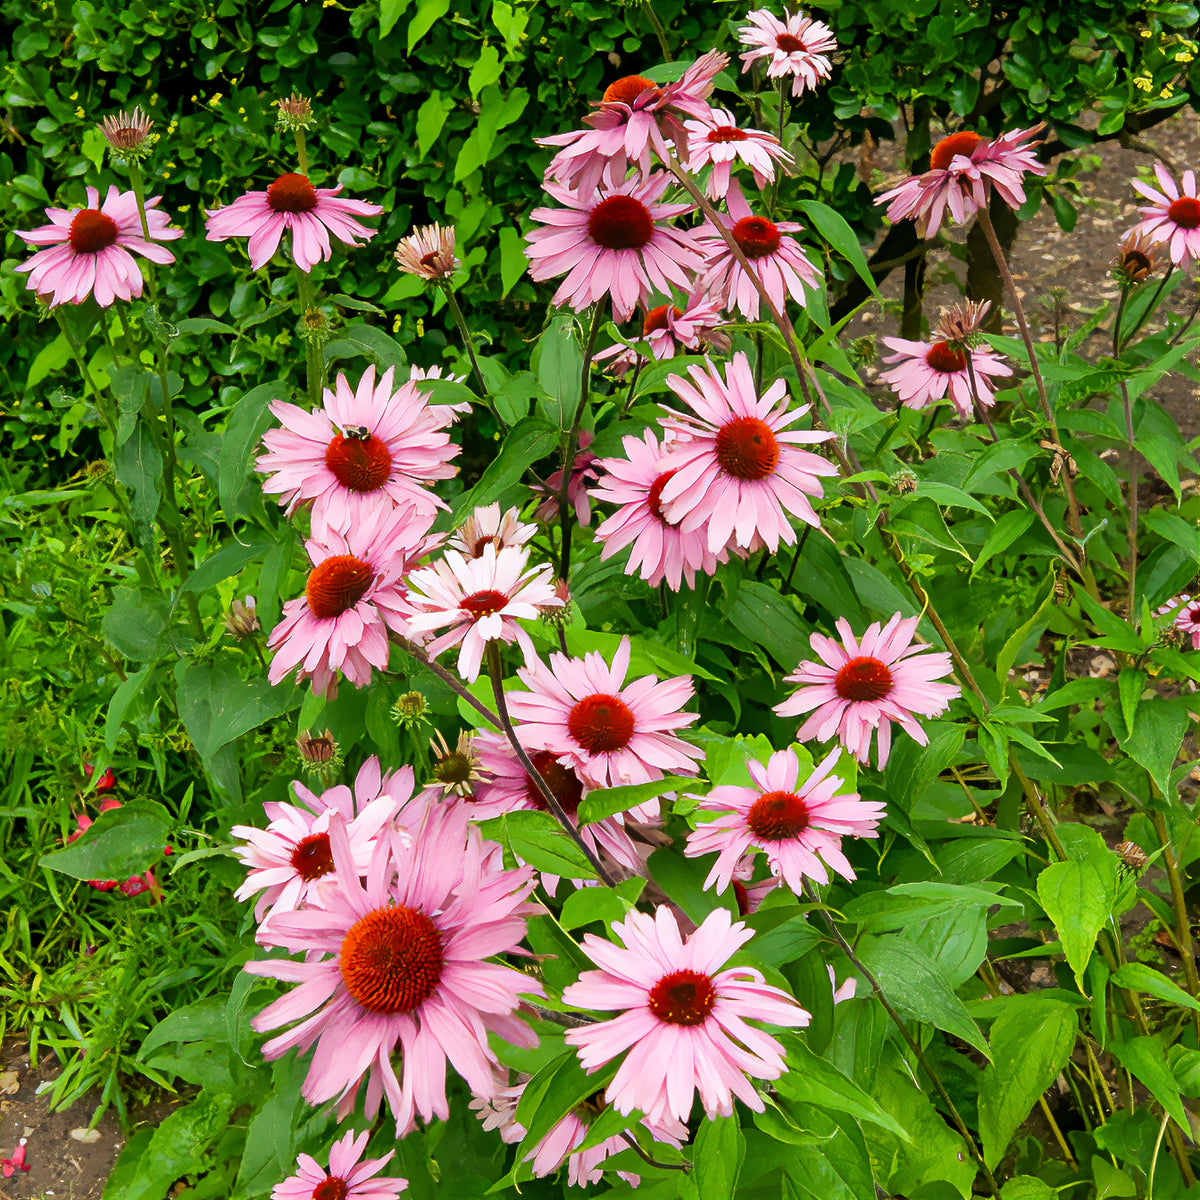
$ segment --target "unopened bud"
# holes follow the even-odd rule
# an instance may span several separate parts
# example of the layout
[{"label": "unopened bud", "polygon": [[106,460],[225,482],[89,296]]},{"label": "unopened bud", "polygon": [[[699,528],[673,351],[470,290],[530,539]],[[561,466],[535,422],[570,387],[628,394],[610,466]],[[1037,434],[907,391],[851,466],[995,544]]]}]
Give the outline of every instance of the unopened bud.
[{"label": "unopened bud", "polygon": [[559,578],[555,583],[555,596],[559,603],[538,606],[541,619],[544,623],[552,628],[563,628],[570,623],[571,594],[567,582]]},{"label": "unopened bud", "polygon": [[257,616],[255,598],[248,594],[244,600],[234,599],[224,622],[227,632],[239,641],[249,639],[262,630],[261,624]]},{"label": "unopened bud", "polygon": [[277,112],[276,129],[290,131],[313,129],[316,123],[313,114],[311,100],[294,92],[291,96],[277,101]]},{"label": "unopened bud", "polygon": [[333,332],[333,324],[323,311],[317,308],[306,308],[303,313],[298,328],[298,333],[301,340],[322,346],[332,338]]},{"label": "unopened bud", "polygon": [[428,722],[428,703],[425,696],[419,691],[414,690],[401,695],[392,706],[391,712],[394,720],[401,726],[407,729],[411,729]]},{"label": "unopened bud", "polygon": [[114,158],[127,161],[137,161],[149,153],[158,137],[151,134],[154,122],[137,107],[131,112],[122,112],[104,119],[99,127]]},{"label": "unopened bud", "polygon": [[854,339],[849,343],[848,352],[851,361],[858,366],[867,366],[873,364],[877,357],[877,342],[874,335],[868,334]]},{"label": "unopened bud", "polygon": [[321,734],[315,735],[308,732],[303,733],[296,741],[296,746],[304,772],[327,783],[333,780],[341,769],[343,760],[340,748],[328,729]]},{"label": "unopened bud", "polygon": [[902,494],[914,492],[918,484],[918,479],[913,471],[906,469],[901,469],[891,476],[890,482],[893,489]]}]

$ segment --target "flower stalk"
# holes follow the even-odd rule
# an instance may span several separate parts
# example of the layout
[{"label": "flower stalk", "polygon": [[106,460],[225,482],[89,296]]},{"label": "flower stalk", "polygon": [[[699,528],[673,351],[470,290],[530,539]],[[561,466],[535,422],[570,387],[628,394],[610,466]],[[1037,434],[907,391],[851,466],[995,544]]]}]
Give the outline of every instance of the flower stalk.
[{"label": "flower stalk", "polygon": [[593,309],[589,332],[585,346],[581,374],[580,396],[569,428],[564,436],[562,446],[562,477],[558,498],[558,509],[561,534],[561,553],[558,577],[564,581],[569,579],[572,526],[570,518],[569,490],[573,464],[578,446],[578,436],[589,393],[592,363],[596,339],[603,319],[601,304],[597,303]]}]

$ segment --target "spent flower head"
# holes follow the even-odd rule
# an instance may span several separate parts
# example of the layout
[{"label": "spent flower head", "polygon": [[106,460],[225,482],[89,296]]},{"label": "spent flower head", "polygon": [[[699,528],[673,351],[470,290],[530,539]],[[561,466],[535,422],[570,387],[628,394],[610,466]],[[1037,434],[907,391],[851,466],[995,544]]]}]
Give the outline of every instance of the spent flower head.
[{"label": "spent flower head", "polygon": [[968,301],[941,310],[935,328],[945,341],[962,348],[969,348],[978,342],[984,319],[991,306],[989,301]]},{"label": "spent flower head", "polygon": [[437,282],[449,280],[459,265],[455,252],[456,233],[453,226],[445,227],[436,223],[415,228],[413,232],[399,242],[394,252],[395,259],[402,272],[416,275],[428,281]]},{"label": "spent flower head", "polygon": [[435,758],[431,771],[433,785],[441,788],[445,796],[468,796],[472,794],[475,784],[481,777],[479,770],[479,758],[474,749],[474,733],[460,730],[454,749],[450,747],[441,731],[435,731],[435,737],[430,739],[429,744]]},{"label": "spent flower head", "polygon": [[316,778],[326,784],[335,779],[340,771],[343,761],[341,749],[327,728],[323,733],[315,734],[305,730],[296,740],[296,748],[303,772],[311,778]]},{"label": "spent flower head", "polygon": [[151,133],[154,123],[138,106],[131,111],[122,111],[115,115],[104,118],[99,127],[114,158],[124,161],[138,161],[147,155],[157,141],[157,136]]},{"label": "spent flower head", "polygon": [[1159,265],[1156,245],[1144,231],[1134,230],[1127,233],[1118,244],[1118,253],[1112,261],[1112,278],[1123,287],[1132,287],[1140,284],[1156,271]]},{"label": "spent flower head", "polygon": [[276,129],[294,132],[298,130],[303,131],[314,128],[316,124],[310,99],[294,92],[291,96],[277,100]]},{"label": "spent flower head", "polygon": [[239,641],[249,639],[262,630],[261,623],[257,615],[255,596],[247,595],[244,600],[234,598],[224,622],[227,632]]}]

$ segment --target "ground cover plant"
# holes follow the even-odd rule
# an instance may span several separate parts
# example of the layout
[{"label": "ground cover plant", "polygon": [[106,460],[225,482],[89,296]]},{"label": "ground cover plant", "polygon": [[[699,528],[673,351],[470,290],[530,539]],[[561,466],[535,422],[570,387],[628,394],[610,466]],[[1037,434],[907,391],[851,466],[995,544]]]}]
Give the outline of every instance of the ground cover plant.
[{"label": "ground cover plant", "polygon": [[[1180,5],[1096,14],[1069,73],[984,57],[972,90],[949,67],[981,14],[946,5],[922,85],[886,56],[838,49],[854,11],[705,13],[688,41],[647,4],[621,15],[651,31],[636,70],[610,79],[557,62],[555,78],[589,84],[539,140],[540,193],[490,217],[439,200],[507,145],[469,150],[488,113],[505,112],[500,55],[470,83],[481,122],[419,181],[432,222],[402,214],[315,101],[279,71],[240,92],[247,143],[202,148],[231,166],[184,214],[159,193],[172,135],[135,106],[111,107],[54,205],[27,204],[4,296],[26,309],[13,360],[30,391],[62,379],[51,421],[16,415],[31,452],[6,464],[5,589],[4,1029],[59,1059],[49,1102],[118,1109],[168,1088],[180,1101],[159,1124],[132,1132],[104,1196],[352,1197],[595,1194],[708,1197],[1184,1196],[1195,1191],[1200,1009],[1190,868],[1196,860],[1194,682],[1200,678],[1196,450],[1152,394],[1166,373],[1195,374],[1200,208],[1194,169],[1160,161],[1130,183],[1128,224],[1112,247],[1117,298],[1053,341],[1036,342],[1004,254],[1016,224],[1043,196],[1067,217],[1076,118],[1093,102],[1102,136],[1183,104],[1195,88],[1194,11]],[[946,229],[970,225],[966,264],[995,282],[921,324],[919,271],[907,272],[904,328],[874,345],[845,335],[858,296],[880,303],[863,236],[883,222],[907,266]],[[861,140],[903,103],[915,167],[867,191],[821,153],[838,119]],[[356,31],[449,45],[447,5],[354,9]],[[490,15],[513,63],[537,10],[493,4]],[[2,1146],[4,1179],[22,1182],[40,1148]],[[426,83],[414,134],[428,151],[437,92]],[[484,312],[498,282],[530,307]],[[300,69],[309,6],[291,7]]]}]

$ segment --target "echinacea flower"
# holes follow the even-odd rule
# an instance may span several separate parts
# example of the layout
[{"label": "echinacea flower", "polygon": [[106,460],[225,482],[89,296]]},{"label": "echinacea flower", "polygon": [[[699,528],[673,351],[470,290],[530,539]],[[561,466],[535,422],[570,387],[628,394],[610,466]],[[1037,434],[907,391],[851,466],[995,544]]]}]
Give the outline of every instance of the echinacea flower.
[{"label": "echinacea flower", "polygon": [[456,670],[469,683],[478,677],[487,643],[498,640],[510,645],[515,640],[527,657],[535,653],[532,642],[517,620],[536,620],[542,608],[562,606],[554,591],[550,564],[529,567],[527,548],[509,547],[498,551],[489,541],[479,556],[470,559],[449,548],[442,559],[411,573],[407,579],[408,599],[414,610],[408,621],[408,628],[418,634],[427,634],[449,625],[450,629],[425,644],[425,651],[433,658],[449,647],[460,646]]},{"label": "echinacea flower", "polygon": [[1175,267],[1186,267],[1189,263],[1200,260],[1200,195],[1197,191],[1196,172],[1187,169],[1182,176],[1181,185],[1177,185],[1164,164],[1155,163],[1154,171],[1161,190],[1157,190],[1137,178],[1131,181],[1133,188],[1151,203],[1138,208],[1138,212],[1144,219],[1129,232],[1142,233],[1154,244],[1163,246]]},{"label": "echinacea flower", "polygon": [[784,1048],[774,1037],[747,1023],[751,1020],[792,1027],[807,1026],[811,1017],[789,994],[764,982],[761,972],[747,967],[719,969],[754,934],[742,922],[734,923],[725,909],[715,909],[684,942],[671,908],[659,905],[653,917],[636,911],[612,926],[621,946],[587,933],[581,947],[601,970],[585,972],[562,992],[564,1002],[583,1009],[617,1010],[619,1016],[567,1032],[564,1040],[578,1050],[581,1064],[589,1074],[624,1053],[624,1057],[604,1096],[623,1115],[639,1108],[650,1121],[687,1120],[697,1091],[707,1117],[731,1116],[735,1096],[757,1113],[766,1106],[749,1079],[777,1079],[786,1070]]},{"label": "echinacea flower", "polygon": [[800,761],[792,749],[772,753],[765,766],[751,757],[746,764],[754,786],[719,785],[699,801],[698,809],[719,814],[716,819],[697,826],[688,837],[685,856],[695,857],[716,851],[718,856],[703,884],[722,892],[728,887],[743,855],[752,847],[763,851],[773,874],[780,877],[795,894],[802,894],[804,877],[827,884],[830,871],[852,881],[856,876],[840,847],[843,835],[874,838],[884,805],[861,800],[857,792],[840,792],[844,780],[831,773],[841,753],[837,748],[800,780]]},{"label": "echinacea flower", "polygon": [[305,546],[312,565],[303,595],[284,604],[283,617],[268,637],[268,646],[274,653],[269,672],[270,683],[277,684],[297,666],[299,679],[312,678],[314,691],[329,696],[336,692],[336,673],[340,670],[356,688],[369,683],[373,669],[386,669],[389,656],[388,630],[404,633],[411,610],[403,598],[402,579],[415,559],[432,547],[426,535],[431,520],[417,517],[411,508],[389,510],[383,507],[368,512],[345,534],[330,532],[324,541],[309,539]]},{"label": "echinacea flower", "polygon": [[685,122],[688,133],[688,170],[694,173],[709,165],[712,169],[706,182],[705,195],[714,200],[723,198],[729,193],[732,167],[737,162],[743,163],[751,169],[757,187],[761,188],[775,179],[776,165],[785,170],[795,164],[792,155],[784,149],[776,137],[760,130],[739,128],[732,113],[724,109],[713,109],[707,119]]},{"label": "echinacea flower", "polygon": [[29,231],[16,231],[28,244],[45,247],[15,269],[30,274],[26,285],[40,296],[48,296],[50,305],[81,304],[92,294],[100,307],[109,307],[117,298],[128,301],[143,295],[143,278],[132,252],[161,265],[174,262],[174,255],[158,243],[183,237],[183,230],[169,227],[169,216],[157,209],[162,197],[150,197],[145,203],[148,237],[144,235],[135,194],[110,186],[102,204],[96,188],[86,188],[87,205],[81,209],[46,208],[50,223]]},{"label": "echinacea flower", "polygon": [[394,251],[394,258],[402,272],[415,275],[428,281],[437,282],[450,279],[459,264],[455,254],[456,231],[454,226],[444,227],[437,223],[414,228],[413,232],[401,240]]},{"label": "echinacea flower", "polygon": [[132,111],[123,111],[103,119],[99,128],[115,158],[128,160],[141,158],[154,144],[150,134],[155,122],[136,106]]},{"label": "echinacea flower", "polygon": [[448,547],[457,551],[467,558],[479,557],[486,546],[491,545],[498,551],[507,547],[522,547],[537,533],[537,526],[532,523],[522,523],[520,510],[514,507],[501,512],[499,502],[475,508],[449,538]]},{"label": "echinacea flower", "polygon": [[693,694],[690,677],[680,676],[661,681],[650,675],[626,683],[632,649],[628,637],[620,641],[610,667],[599,652],[589,652],[581,659],[552,652],[548,667],[532,654],[517,675],[530,691],[512,691],[507,698],[511,716],[520,723],[517,733],[526,747],[551,751],[562,763],[572,765],[590,786],[605,788],[660,779],[669,772],[695,773],[701,752],[672,733],[696,721],[699,714],[681,711]]},{"label": "echinacea flower", "polygon": [[1012,376],[1012,370],[997,354],[985,346],[973,347],[964,343],[941,339],[931,343],[884,336],[881,342],[893,352],[883,358],[885,363],[895,364],[880,372],[880,378],[891,386],[904,407],[918,409],[949,398],[962,417],[969,418],[974,410],[971,380],[972,371],[979,404],[986,408],[995,404],[995,392],[990,384],[991,378]]},{"label": "echinacea flower", "polygon": [[690,381],[678,375],[668,376],[667,384],[692,411],[686,414],[670,412],[662,424],[664,431],[682,442],[663,466],[674,471],[658,494],[662,515],[684,535],[701,528],[706,529],[708,550],[717,555],[729,545],[747,549],[761,542],[774,553],[781,542],[796,542],[789,514],[815,527],[820,524],[808,497],[823,494],[820,477],[837,475],[837,466],[800,446],[822,443],[834,436],[828,431],[799,431],[788,429],[809,411],[809,405],[789,409],[786,381],[778,380],[759,398],[747,356],[740,351],[731,358],[723,378],[716,364],[689,367]]},{"label": "echinacea flower", "polygon": [[352,857],[363,875],[371,862],[379,832],[397,815],[413,791],[413,771],[405,766],[397,772],[397,788],[391,789],[392,774],[382,775],[378,758],[373,756],[361,766],[353,789],[340,785],[315,794],[298,781],[291,784],[298,804],[270,801],[263,803],[269,823],[265,829],[237,824],[229,833],[243,844],[234,846],[235,855],[248,869],[247,877],[234,894],[236,899],[245,900],[261,891],[255,905],[255,919],[261,923],[270,914],[294,911],[304,906],[334,870],[329,837],[329,824],[335,813],[345,821]]},{"label": "echinacea flower", "polygon": [[329,824],[335,886],[321,891],[318,906],[273,918],[269,926],[272,941],[303,960],[270,959],[246,964],[246,971],[299,985],[261,1011],[251,1024],[261,1032],[300,1022],[264,1043],[263,1056],[272,1061],[296,1047],[303,1053],[316,1046],[301,1093],[314,1106],[336,1099],[341,1118],[353,1111],[360,1086],[366,1081],[364,1116],[372,1121],[386,1096],[399,1137],[413,1128],[417,1114],[424,1121],[450,1116],[445,1088],[447,1060],[478,1095],[491,1094],[497,1062],[488,1034],[528,1049],[537,1039],[515,1013],[521,995],[542,995],[537,980],[487,959],[512,951],[524,937],[532,870],[502,870],[498,855],[467,822],[460,805],[428,805],[410,839],[394,832],[380,838],[364,883],[360,879],[340,817]]},{"label": "echinacea flower", "polygon": [[767,75],[770,79],[792,78],[792,96],[797,97],[831,75],[831,64],[827,54],[837,48],[837,42],[829,26],[822,22],[806,17],[798,10],[794,15],[786,10],[782,21],[767,9],[758,9],[747,14],[748,25],[739,30],[740,41],[752,49],[740,55],[744,72],[760,59],[768,58]]},{"label": "echinacea flower", "polygon": [[256,470],[270,477],[262,484],[265,494],[278,494],[289,515],[301,504],[312,502],[312,536],[322,539],[332,531],[345,533],[378,507],[411,506],[419,515],[431,517],[446,504],[429,489],[432,482],[453,477],[457,470],[451,461],[459,451],[446,430],[455,417],[448,406],[431,405],[416,382],[395,385],[392,367],[376,379],[375,366],[370,365],[353,389],[343,372],[338,375],[334,388],[324,389],[322,408],[312,411],[284,401],[273,401],[269,407],[282,426],[264,433],[265,452],[256,461]]},{"label": "echinacea flower", "polygon": [[921,745],[928,745],[928,738],[915,716],[934,717],[945,711],[950,701],[961,695],[958,685],[935,682],[952,671],[950,654],[912,643],[919,618],[902,618],[898,612],[882,628],[879,622],[872,623],[858,641],[844,617],[835,622],[842,641],[814,633],[809,642],[821,661],[805,660],[784,681],[797,686],[796,692],[773,709],[781,717],[810,714],[798,732],[797,741],[837,739],[860,763],[868,763],[872,736],[877,732],[877,766],[882,770],[889,756],[893,721]]},{"label": "echinacea flower", "polygon": [[1112,263],[1114,278],[1126,288],[1142,283],[1155,272],[1158,266],[1157,246],[1146,234],[1135,229],[1124,236],[1118,246],[1118,252]]},{"label": "echinacea flower", "polygon": [[297,1160],[298,1172],[272,1188],[271,1200],[392,1200],[407,1188],[407,1180],[396,1177],[379,1177],[380,1173],[394,1156],[395,1150],[389,1150],[382,1158],[361,1160],[371,1133],[367,1130],[356,1136],[351,1129],[330,1147],[328,1170],[324,1169],[311,1155],[301,1153]]},{"label": "echinacea flower", "polygon": [[[578,445],[569,474],[566,499],[569,508],[573,508],[578,524],[584,528],[590,523],[591,509],[588,487],[599,477],[594,464],[597,456],[588,449],[595,436],[586,430],[578,434]],[[562,472],[560,468],[547,477],[544,483],[534,484],[531,490],[536,494],[546,496],[535,511],[536,518],[543,523],[557,522],[559,518],[562,481]]]},{"label": "echinacea flower", "polygon": [[680,117],[704,118],[708,111],[707,99],[713,91],[715,77],[729,62],[727,55],[711,50],[686,68],[679,80],[659,86],[641,75],[624,76],[607,87],[596,111],[583,119],[589,128],[538,139],[540,145],[562,147],[548,166],[546,177],[577,191],[581,199],[591,196],[602,184],[612,188],[624,181],[630,163],[635,163],[639,175],[649,175],[654,154],[664,163],[669,160],[672,144],[682,158],[686,152],[687,134]]},{"label": "echinacea flower", "polygon": [[597,465],[603,473],[593,498],[621,506],[597,528],[596,538],[603,543],[601,558],[606,560],[628,546],[633,546],[625,568],[626,574],[638,574],[653,587],[664,581],[677,592],[684,581],[693,588],[697,571],[711,575],[727,555],[723,547],[719,554],[709,550],[706,531],[699,527],[686,533],[664,516],[661,503],[661,492],[675,473],[665,447],[661,447],[653,431],[647,429],[641,438],[629,434],[621,441],[626,457],[601,460]]},{"label": "echinacea flower", "polygon": [[[797,222],[776,222],[754,214],[736,184],[731,184],[726,200],[729,216],[718,214],[718,219],[726,226],[776,309],[782,312],[788,296],[802,306],[806,304],[805,287],[816,288],[820,281],[819,273],[797,241],[788,235],[803,228]],[[700,282],[720,305],[733,307],[751,321],[757,320],[760,308],[760,292],[720,234],[709,222],[698,231],[697,244],[707,257]]]},{"label": "echinacea flower", "polygon": [[279,176],[265,191],[250,191],[227,206],[208,213],[206,218],[207,240],[223,241],[233,237],[247,237],[251,268],[257,271],[274,255],[285,232],[290,231],[292,255],[297,267],[308,274],[318,261],[328,261],[332,255],[330,234],[351,247],[374,238],[375,231],[360,223],[355,217],[376,216],[383,212],[382,206],[339,196],[342,185],[332,188],[316,188],[305,175],[288,173]]},{"label": "echinacea flower", "polygon": [[683,350],[701,351],[711,350],[717,353],[727,353],[730,347],[730,337],[719,329],[723,319],[720,310],[702,291],[689,297],[683,310],[674,304],[659,305],[647,310],[642,321],[641,339],[632,345],[617,343],[592,356],[595,365],[607,363],[606,371],[621,379],[631,369],[647,362],[646,352],[658,360],[674,357]]},{"label": "echinacea flower", "polygon": [[615,187],[586,195],[549,182],[544,187],[561,208],[536,208],[530,216],[542,225],[526,236],[531,278],[539,282],[565,275],[552,301],[556,305],[566,304],[578,312],[609,296],[615,321],[624,321],[655,292],[669,293],[673,286],[686,291],[692,286],[691,274],[700,269],[703,260],[691,231],[676,228],[665,222],[692,210],[691,203],[663,203],[659,200],[672,178],[666,171],[647,176],[635,176]]},{"label": "echinacea flower", "polygon": [[1200,599],[1187,594],[1183,594],[1170,600],[1156,611],[1158,615],[1165,615],[1174,612],[1173,625],[1183,634],[1190,637],[1193,650],[1200,650]]},{"label": "echinacea flower", "polygon": [[962,130],[942,139],[931,150],[929,170],[919,176],[912,176],[875,199],[876,204],[888,204],[888,220],[914,219],[920,236],[924,238],[939,228],[948,208],[954,223],[961,223],[987,204],[992,185],[1011,208],[1018,209],[1026,200],[1022,180],[1025,172],[1044,176],[1047,169],[1034,155],[1035,143],[1029,143],[1044,127],[1040,125],[1028,129],[1012,131],[989,141],[973,131]]}]

